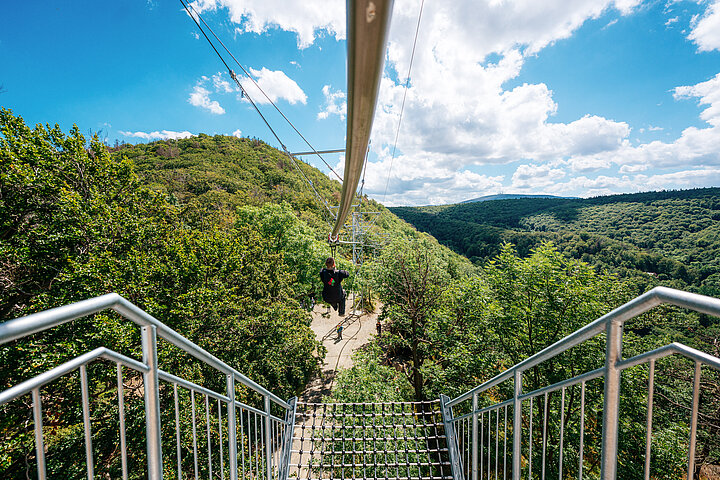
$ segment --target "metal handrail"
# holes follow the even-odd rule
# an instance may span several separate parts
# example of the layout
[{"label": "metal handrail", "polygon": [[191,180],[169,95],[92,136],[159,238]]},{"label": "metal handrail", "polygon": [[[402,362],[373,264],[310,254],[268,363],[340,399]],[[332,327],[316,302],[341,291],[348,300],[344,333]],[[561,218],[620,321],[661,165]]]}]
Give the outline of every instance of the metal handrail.
[{"label": "metal handrail", "polygon": [[100,347],[70,360],[39,375],[12,387],[0,392],[0,406],[23,395],[30,393],[35,389],[43,386],[75,370],[81,366],[101,358],[123,365],[140,372],[147,373],[148,367],[140,362],[103,347]]},{"label": "metal handrail", "polygon": [[157,335],[177,347],[199,360],[227,375],[232,375],[244,385],[264,396],[268,396],[272,401],[286,409],[290,409],[290,405],[279,397],[214,356],[116,293],[112,293],[29,315],[0,323],[0,345],[23,337],[49,329],[74,320],[110,309],[141,327],[154,326],[157,330]]},{"label": "metal handrail", "polygon": [[[512,480],[520,480],[520,455],[522,428],[522,402],[528,400],[532,403],[534,398],[544,395],[546,400],[549,393],[560,390],[564,396],[566,388],[581,384],[584,400],[585,382],[605,376],[604,388],[601,466],[601,479],[606,480],[615,480],[617,472],[617,452],[620,388],[620,375],[624,370],[645,363],[650,363],[651,376],[650,387],[652,392],[655,360],[677,354],[695,361],[695,378],[693,390],[693,412],[688,469],[688,479],[692,479],[697,418],[700,366],[704,364],[720,371],[720,359],[679,343],[674,343],[640,354],[628,359],[622,359],[622,328],[627,321],[663,304],[679,306],[698,312],[720,317],[720,299],[662,287],[657,287],[617,308],[534,355],[448,402],[446,406],[451,407],[472,398],[473,405],[470,413],[448,418],[451,428],[472,422],[472,430],[465,432],[470,436],[467,461],[472,463],[472,480],[477,480],[478,416],[488,412],[488,422],[493,411],[498,422],[500,409],[513,407],[512,440]],[[527,393],[523,393],[522,381],[524,372],[604,332],[606,335],[605,366]],[[514,392],[512,398],[497,402],[488,407],[478,408],[478,395],[511,379],[514,385]],[[649,472],[650,434],[648,429],[646,469],[646,479]],[[647,424],[652,425],[651,405]]]},{"label": "metal handrail", "polygon": [[489,380],[451,400],[447,406],[451,407],[469,398],[474,394],[491,388],[512,377],[515,371],[525,371],[578,345],[604,331],[610,322],[619,322],[620,327],[627,321],[644,313],[661,304],[669,304],[686,308],[702,313],[720,317],[720,299],[664,287],[656,287],[651,290],[599,318],[580,329]]},{"label": "metal handrail", "polygon": [[[0,323],[0,345],[106,310],[112,310],[141,328],[142,361],[135,360],[104,347],[100,347],[71,359],[47,371],[0,392],[0,406],[31,393],[35,435],[35,448],[39,480],[47,479],[43,425],[43,410],[40,388],[79,369],[80,374],[86,459],[88,478],[94,477],[94,466],[87,366],[96,360],[106,359],[117,365],[118,403],[121,441],[122,479],[128,479],[128,461],[126,449],[122,365],[142,374],[145,411],[147,462],[147,477],[153,480],[161,480],[163,473],[160,397],[160,381],[172,384],[175,401],[175,422],[178,477],[182,477],[178,391],[178,387],[188,390],[192,403],[192,428],[195,476],[198,476],[198,463],[195,394],[204,397],[207,428],[208,468],[212,476],[212,461],[210,423],[210,398],[217,402],[220,442],[219,470],[224,471],[222,431],[227,428],[229,479],[238,480],[238,467],[245,469],[244,461],[238,462],[238,440],[241,446],[240,457],[244,458],[245,449],[251,449],[251,440],[247,437],[252,429],[255,433],[255,475],[265,474],[267,480],[276,479],[281,466],[281,447],[285,442],[285,436],[293,434],[287,420],[271,414],[271,402],[280,405],[286,413],[294,408],[288,403],[217,358],[119,295],[113,293]],[[161,370],[158,365],[157,336],[226,375],[226,393],[222,394]],[[244,404],[235,398],[236,381],[261,395],[264,400],[263,409]],[[225,405],[228,425],[222,426],[221,404]]]}]

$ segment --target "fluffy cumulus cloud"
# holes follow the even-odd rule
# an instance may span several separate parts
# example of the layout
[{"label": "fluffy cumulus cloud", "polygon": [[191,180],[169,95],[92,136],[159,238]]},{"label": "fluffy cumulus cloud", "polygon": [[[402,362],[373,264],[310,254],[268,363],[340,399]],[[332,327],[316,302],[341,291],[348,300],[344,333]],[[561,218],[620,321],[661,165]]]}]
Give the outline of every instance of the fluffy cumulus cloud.
[{"label": "fluffy cumulus cloud", "polygon": [[163,140],[172,139],[174,140],[188,138],[195,136],[190,132],[186,131],[180,132],[165,130],[160,131],[146,132],[139,131],[135,132],[125,131],[119,131],[120,134],[126,137],[134,138],[138,138],[149,141],[159,139]]},{"label": "fluffy cumulus cloud", "polygon": [[[307,96],[297,83],[291,79],[282,71],[273,71],[264,67],[259,70],[250,68],[249,72],[255,80],[255,82],[246,77],[240,79],[242,86],[255,102],[261,104],[269,104],[268,98],[274,102],[281,98],[292,104],[300,103],[307,104]],[[258,88],[258,85],[265,92],[265,96]]]},{"label": "fluffy cumulus cloud", "polygon": [[704,15],[697,20],[688,37],[698,45],[699,50],[703,51],[720,50],[720,0],[714,0],[708,7]]},{"label": "fluffy cumulus cloud", "polygon": [[[574,171],[593,171],[616,165],[621,173],[637,173],[653,168],[671,169],[693,167],[704,173],[698,174],[703,178],[707,176],[707,168],[720,165],[720,73],[710,80],[694,85],[676,87],[673,93],[677,101],[696,101],[703,109],[699,117],[707,123],[706,128],[690,127],[685,129],[678,138],[671,142],[653,141],[645,144],[633,145],[628,140],[623,140],[618,148],[599,151],[591,154],[578,154],[571,157],[568,161]],[[656,179],[679,180],[668,185],[684,185],[674,173],[675,176],[657,176]],[[638,184],[646,181],[645,177],[638,179]]]},{"label": "fluffy cumulus cloud", "polygon": [[[447,171],[461,177],[469,177],[468,172],[482,170],[483,166],[524,161],[506,185],[476,193],[494,193],[507,187],[530,190],[550,185],[567,174],[561,167],[545,165],[557,159],[618,151],[626,143],[631,130],[627,123],[590,114],[569,123],[552,122],[558,107],[548,86],[542,83],[507,86],[510,81],[518,77],[528,56],[534,55],[552,43],[569,36],[587,21],[611,11],[621,15],[631,14],[641,0],[581,0],[570,2],[555,0],[540,2],[528,0],[503,1],[485,0],[479,6],[477,1],[426,2],[397,147],[405,160],[393,168],[408,171],[438,172],[437,195],[463,197],[441,193],[447,186]],[[414,37],[419,5],[411,0],[396,0],[388,52],[389,66],[397,76],[397,80],[383,79],[373,135],[373,145],[379,155],[394,142],[407,76],[412,46],[408,40]],[[432,196],[436,185],[426,181],[425,191]],[[439,167],[433,170],[421,167],[421,163],[429,163]],[[534,168],[536,176],[524,176]],[[486,183],[482,186],[493,188],[493,183]]]},{"label": "fluffy cumulus cloud", "polygon": [[318,113],[317,118],[320,119],[326,119],[331,115],[337,115],[341,121],[344,121],[347,111],[346,93],[340,90],[332,91],[330,85],[326,85],[321,89],[325,100],[323,110]]},{"label": "fluffy cumulus cloud", "polygon": [[341,0],[308,0],[300,1],[274,0],[198,0],[193,3],[194,8],[200,12],[219,9],[225,9],[229,12],[230,20],[238,25],[237,29],[241,32],[250,32],[260,34],[271,28],[278,28],[296,34],[298,47],[305,48],[311,45],[315,39],[318,31],[326,32],[339,40],[345,38],[345,2]]},{"label": "fluffy cumulus cloud", "polygon": [[196,85],[188,98],[188,102],[192,105],[208,110],[211,114],[221,115],[225,113],[225,109],[221,106],[217,100],[210,100],[210,93],[212,92],[200,85]]},{"label": "fluffy cumulus cloud", "polygon": [[542,188],[548,187],[556,183],[561,179],[567,175],[563,168],[557,168],[550,163],[540,165],[530,164],[519,165],[512,177],[512,189],[519,190]]},{"label": "fluffy cumulus cloud", "polygon": [[[426,2],[408,91],[404,91],[420,4],[416,0],[395,0],[388,50],[388,75],[383,79],[373,131],[373,148],[378,160],[369,163],[365,191],[390,205],[450,202],[500,191],[589,195],[652,188],[671,188],[695,181],[699,185],[717,178],[716,168],[720,166],[720,76],[694,85],[680,86],[674,91],[675,101],[697,102],[702,108],[701,118],[707,125],[685,129],[676,140],[639,144],[630,140],[631,126],[622,120],[590,114],[565,123],[553,120],[558,108],[551,89],[544,83],[516,83],[528,57],[538,54],[546,47],[573,35],[585,22],[605,16],[611,20],[636,12],[643,0],[469,0]],[[278,4],[279,0],[197,0],[195,4],[199,10],[226,9],[240,32],[263,32],[272,27],[296,33],[301,49],[312,44],[319,33],[344,38],[345,4],[342,0],[311,0]],[[706,12],[694,20],[687,33],[700,51],[720,49],[720,0],[705,1]],[[252,72],[274,98],[283,98],[292,103],[305,103],[307,98],[298,85],[281,72],[262,70]],[[345,117],[347,109],[345,95],[326,86],[318,118]],[[405,108],[394,161],[391,157],[404,94]],[[496,172],[504,165],[510,169],[507,175],[483,174],[483,168]]]},{"label": "fluffy cumulus cloud", "polygon": [[[385,151],[382,160],[368,164],[366,178],[365,191],[378,192],[375,196],[386,205],[418,205],[451,203],[486,194],[495,192],[502,188],[503,177],[480,174],[467,170],[455,170],[439,165],[430,158],[410,159],[402,155],[393,160]],[[417,168],[411,169],[402,167],[410,162]]]},{"label": "fluffy cumulus cloud", "polygon": [[[306,104],[307,96],[297,83],[291,79],[283,71],[274,71],[264,68],[257,70],[250,68],[249,72],[253,78],[243,77],[238,78],[242,86],[254,101],[259,104],[268,104],[272,101],[285,100],[292,104],[300,103]],[[190,94],[188,100],[190,104],[207,110],[211,113],[218,115],[224,114],[225,110],[220,104],[218,100],[210,97],[222,97],[232,94],[232,102],[236,101],[236,96],[240,89],[223,71],[209,77],[205,76],[200,77]],[[258,86],[264,91],[267,97],[259,90]]]}]

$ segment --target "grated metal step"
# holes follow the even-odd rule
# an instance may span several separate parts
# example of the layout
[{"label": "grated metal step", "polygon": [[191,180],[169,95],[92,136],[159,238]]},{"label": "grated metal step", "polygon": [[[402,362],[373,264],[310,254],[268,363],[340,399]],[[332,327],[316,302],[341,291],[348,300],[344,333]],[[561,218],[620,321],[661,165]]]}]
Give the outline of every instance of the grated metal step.
[{"label": "grated metal step", "polygon": [[448,480],[452,478],[450,462],[439,401],[424,402],[370,403],[298,403],[292,444],[289,477],[301,480],[360,479],[403,480]]}]

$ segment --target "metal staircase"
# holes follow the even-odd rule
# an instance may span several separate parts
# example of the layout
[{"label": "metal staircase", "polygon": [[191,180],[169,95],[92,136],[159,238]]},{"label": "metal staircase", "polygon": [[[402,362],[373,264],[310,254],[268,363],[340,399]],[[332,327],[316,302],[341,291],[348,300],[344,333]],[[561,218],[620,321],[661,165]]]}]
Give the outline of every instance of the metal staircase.
[{"label": "metal staircase", "polygon": [[[0,392],[0,432],[5,439],[19,438],[16,432],[35,432],[25,460],[28,478],[74,478],[66,471],[51,471],[47,455],[63,455],[63,448],[55,439],[65,412],[44,409],[60,378],[68,388],[75,382],[80,392],[77,399],[82,411],[82,428],[75,433],[85,450],[84,458],[69,459],[84,471],[87,478],[206,478],[267,480],[310,479],[462,480],[540,478],[617,478],[622,378],[629,372],[646,377],[644,436],[627,439],[645,454],[641,459],[619,460],[641,462],[644,479],[652,478],[653,429],[656,383],[656,364],[669,356],[690,362],[693,372],[688,401],[673,399],[687,412],[687,463],[677,466],[688,480],[696,478],[695,457],[698,446],[703,378],[719,379],[720,359],[675,342],[627,359],[622,358],[623,324],[660,304],[669,304],[720,317],[720,300],[665,288],[656,288],[611,312],[475,388],[451,400],[443,395],[438,401],[393,403],[298,403],[296,398],[284,401],[115,293],[0,323],[0,343],[7,352],[16,340],[110,308],[139,327],[143,358],[134,358],[99,347]],[[533,369],[588,341],[605,344],[604,366],[527,392],[522,381]],[[158,341],[177,347],[223,378],[223,389],[200,385],[163,370],[158,363]],[[98,416],[97,409],[101,404],[107,408],[108,396],[94,398],[88,384],[109,363],[118,385],[113,391],[116,415]],[[113,454],[98,452],[92,443],[100,432],[116,431],[118,442]],[[5,417],[11,409],[28,412],[26,424],[11,425]],[[257,400],[252,405],[238,401],[239,392]],[[7,443],[0,446],[0,462],[7,461]],[[115,461],[117,474],[97,470],[98,464],[107,470]]]},{"label": "metal staircase", "polygon": [[453,479],[443,421],[438,401],[427,402],[347,403],[299,403],[297,412],[289,467],[290,477],[313,480],[328,479],[371,479],[408,480]]}]

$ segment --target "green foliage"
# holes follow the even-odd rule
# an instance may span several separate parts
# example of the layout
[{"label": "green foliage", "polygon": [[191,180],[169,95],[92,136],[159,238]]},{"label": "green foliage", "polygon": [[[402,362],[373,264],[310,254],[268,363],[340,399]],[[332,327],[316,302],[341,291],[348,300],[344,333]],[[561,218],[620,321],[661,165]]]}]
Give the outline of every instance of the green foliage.
[{"label": "green foliage", "polygon": [[[549,346],[633,297],[632,286],[583,262],[566,257],[551,243],[542,244],[523,258],[509,243],[478,273],[451,273],[437,248],[418,239],[394,243],[375,264],[375,285],[384,304],[382,315],[387,324],[382,337],[376,340],[373,350],[378,357],[354,366],[352,376],[339,383],[335,397],[349,399],[365,393],[364,381],[388,395],[395,391],[382,389],[373,378],[378,364],[388,364],[405,373],[405,399],[418,398],[416,382],[420,378],[423,398],[436,398],[441,392],[453,397],[496,376],[501,372]],[[654,478],[676,478],[687,453],[688,409],[692,392],[692,370],[686,361],[674,359],[657,364],[663,373],[656,377],[652,470]],[[640,366],[623,372],[618,478],[641,478],[643,474],[645,422],[647,410],[647,366]],[[700,326],[700,317],[667,307],[654,310],[629,323],[623,339],[626,358],[678,339],[697,346],[703,342],[692,332]],[[547,444],[546,465],[552,471],[557,471],[560,456],[558,440],[562,407],[564,412],[563,427],[565,437],[564,458],[566,474],[576,477],[578,462],[580,385],[566,388],[562,404],[559,391],[548,396],[548,434],[553,440]],[[523,388],[526,393],[595,369],[604,365],[605,342],[602,334],[525,372]],[[599,470],[603,384],[600,380],[586,382],[584,474],[590,478],[599,476]],[[705,371],[698,445],[698,462],[715,463],[718,449],[716,395],[717,372]],[[512,397],[512,379],[484,392],[479,398],[480,406],[490,406]],[[536,425],[543,418],[544,398],[536,397],[533,408]],[[534,452],[542,450],[542,438],[535,429]],[[533,472],[540,472],[540,455],[533,456]],[[455,408],[459,414],[467,412],[467,404]],[[526,415],[523,428],[528,428]]]},{"label": "green foliage", "polygon": [[516,244],[520,255],[527,255],[531,249],[549,240],[556,244],[562,253],[632,280],[638,294],[651,286],[660,284],[676,288],[689,288],[709,295],[720,296],[716,279],[719,271],[718,254],[720,250],[718,223],[720,204],[720,188],[707,188],[694,190],[654,192],[581,199],[518,199],[429,207],[390,209],[395,213],[421,230],[428,232],[456,251],[479,263],[486,261],[499,253],[501,244],[508,242]]},{"label": "green foliage", "polygon": [[[121,154],[111,155],[96,137],[87,142],[76,127],[67,136],[57,127],[29,127],[7,110],[1,110],[0,123],[0,316],[3,320],[110,292],[117,292],[214,355],[286,399],[302,390],[325,353],[309,327],[310,318],[295,298],[312,284],[307,268],[317,272],[321,249],[306,225],[286,206],[245,206],[235,212],[229,203],[212,203],[207,196],[184,204],[168,193],[143,188],[130,160]],[[100,345],[140,359],[138,328],[110,312],[81,320],[0,347],[0,385],[3,390]],[[67,479],[82,476],[83,465],[73,460],[82,456],[82,424],[77,377],[71,374],[42,389],[47,426],[48,470]],[[96,469],[118,477],[116,388],[115,371],[100,363],[90,367]],[[3,406],[0,421],[0,464],[6,478],[25,478],[25,463],[35,464],[28,397]],[[160,368],[206,387],[225,391],[225,377],[164,342],[159,343]],[[139,375],[126,371],[128,433],[143,439],[143,421],[142,408]],[[257,404],[256,396],[239,388],[238,399]],[[137,444],[130,462],[141,463],[144,448]],[[171,157],[179,152],[158,150]],[[144,476],[140,467],[133,478]],[[168,408],[165,421],[172,422]]]},{"label": "green foliage", "polygon": [[336,379],[336,386],[328,400],[332,403],[400,402],[412,397],[412,390],[401,372],[389,365],[381,363],[383,355],[377,344],[372,343],[356,351],[353,355],[353,366],[347,369],[340,370]]}]

